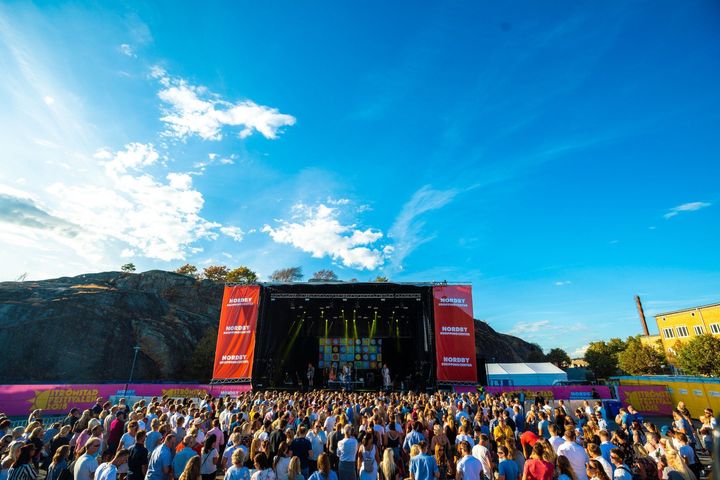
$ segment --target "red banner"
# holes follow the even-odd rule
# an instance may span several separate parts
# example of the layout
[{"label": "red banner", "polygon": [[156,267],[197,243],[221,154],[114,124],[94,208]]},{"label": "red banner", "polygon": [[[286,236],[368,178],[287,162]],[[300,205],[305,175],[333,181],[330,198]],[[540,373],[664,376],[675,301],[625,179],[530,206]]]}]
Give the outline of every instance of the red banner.
[{"label": "red banner", "polygon": [[476,354],[471,290],[470,286],[448,286],[433,286],[434,317],[436,348],[436,364],[437,382],[442,383],[477,383]]},{"label": "red banner", "polygon": [[214,365],[213,379],[233,379],[250,381],[252,372],[257,320],[258,316],[260,286],[225,286],[218,333]]}]

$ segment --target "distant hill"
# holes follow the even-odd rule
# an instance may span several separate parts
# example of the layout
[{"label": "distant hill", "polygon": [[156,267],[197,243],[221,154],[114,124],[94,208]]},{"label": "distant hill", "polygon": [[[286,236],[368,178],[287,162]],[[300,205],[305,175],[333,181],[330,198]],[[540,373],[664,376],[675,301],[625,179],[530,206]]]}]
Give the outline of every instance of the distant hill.
[{"label": "distant hill", "polygon": [[[35,383],[44,382],[91,383],[126,380],[131,365],[134,345],[141,346],[134,377],[136,381],[151,380],[208,380],[211,373],[223,288],[221,284],[164,271],[149,271],[138,274],[107,272],[39,281],[13,282],[0,282],[0,383]],[[541,352],[538,347],[513,336],[497,333],[486,323],[475,320],[477,347],[487,361],[509,362],[534,360]]]}]

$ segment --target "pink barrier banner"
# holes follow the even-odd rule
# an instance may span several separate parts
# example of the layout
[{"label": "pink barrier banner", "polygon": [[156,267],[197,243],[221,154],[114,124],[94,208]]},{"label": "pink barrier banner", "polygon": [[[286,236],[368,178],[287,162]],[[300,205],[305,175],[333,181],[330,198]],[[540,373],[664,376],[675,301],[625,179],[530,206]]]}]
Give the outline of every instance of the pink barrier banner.
[{"label": "pink barrier banner", "polygon": [[539,394],[546,399],[580,400],[603,399],[608,399],[612,398],[610,390],[608,386],[576,385],[571,386],[490,386],[484,387],[487,392],[492,394],[511,393],[525,393],[526,399],[531,400]]},{"label": "pink barrier banner", "polygon": [[618,396],[623,407],[631,405],[642,414],[649,415],[656,415],[671,416],[674,407],[672,400],[666,386],[662,385],[647,385],[625,386],[617,386]]},{"label": "pink barrier banner", "polygon": [[208,394],[216,396],[235,396],[251,390],[251,386],[247,384],[239,385],[177,384],[129,384],[126,394],[124,384],[81,384],[67,385],[59,384],[57,385],[0,385],[0,411],[10,416],[24,416],[36,409],[41,409],[47,414],[65,414],[72,408],[87,409],[93,405],[98,397],[102,397],[105,401],[113,397],[127,397],[129,401],[134,397],[149,397],[166,395],[170,397],[195,398],[201,398]]}]

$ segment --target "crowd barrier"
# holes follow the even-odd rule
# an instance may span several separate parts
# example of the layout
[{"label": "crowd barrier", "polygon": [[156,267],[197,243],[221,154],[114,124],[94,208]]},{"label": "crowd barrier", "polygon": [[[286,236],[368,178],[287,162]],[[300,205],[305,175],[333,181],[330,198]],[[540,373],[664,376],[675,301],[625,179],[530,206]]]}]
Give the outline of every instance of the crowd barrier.
[{"label": "crowd barrier", "polygon": [[111,401],[116,400],[120,397],[125,397],[130,404],[141,398],[147,398],[165,396],[179,398],[201,398],[208,394],[219,396],[229,395],[233,396],[251,389],[249,384],[212,384],[131,384],[126,389],[124,384],[57,384],[55,385],[0,385],[0,411],[12,417],[17,416],[26,416],[35,409],[42,409],[45,414],[49,415],[66,413],[72,408],[86,409],[93,405],[98,397]]}]

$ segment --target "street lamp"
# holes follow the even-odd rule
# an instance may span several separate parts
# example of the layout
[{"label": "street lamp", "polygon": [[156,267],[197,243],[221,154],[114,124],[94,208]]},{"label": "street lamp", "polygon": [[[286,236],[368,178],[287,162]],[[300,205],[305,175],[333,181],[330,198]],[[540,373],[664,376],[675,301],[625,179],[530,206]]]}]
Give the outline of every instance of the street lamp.
[{"label": "street lamp", "polygon": [[136,362],[138,353],[140,351],[140,347],[141,346],[137,345],[133,347],[134,351],[134,354],[131,368],[128,381],[125,386],[124,392],[124,396],[126,397],[129,384],[132,382],[133,375]]}]

